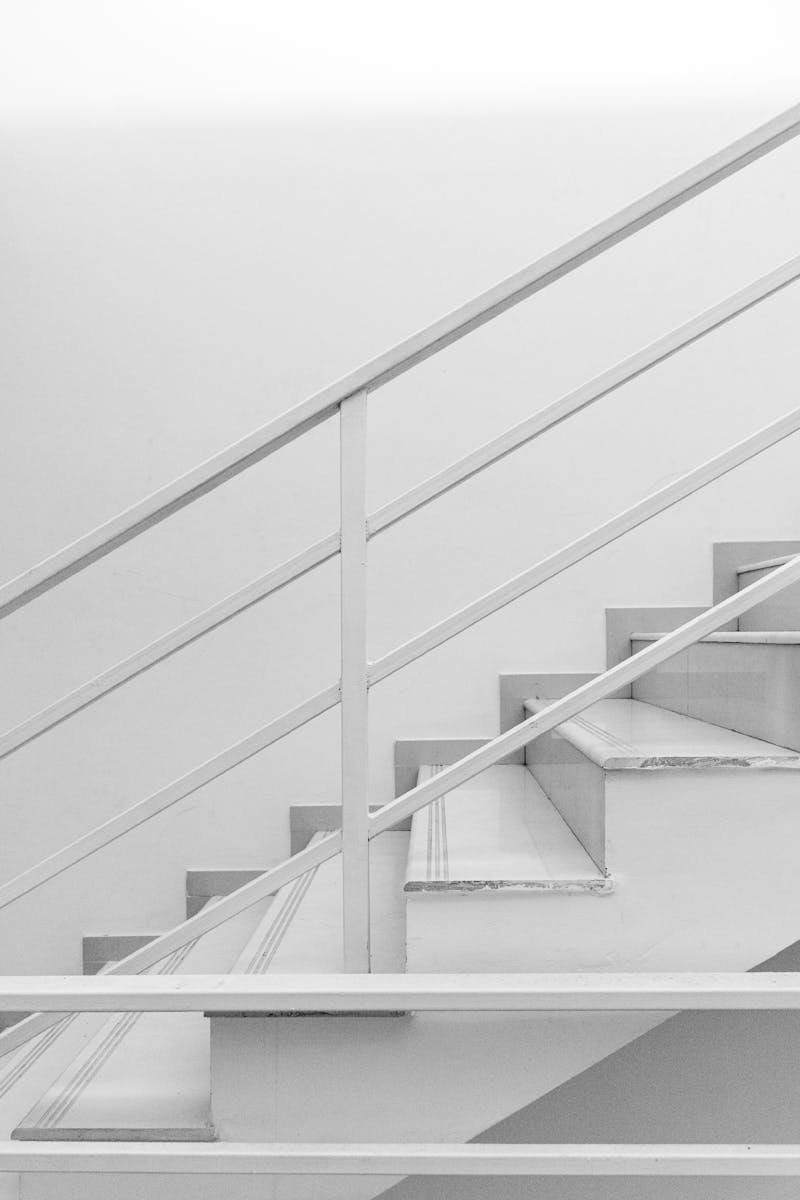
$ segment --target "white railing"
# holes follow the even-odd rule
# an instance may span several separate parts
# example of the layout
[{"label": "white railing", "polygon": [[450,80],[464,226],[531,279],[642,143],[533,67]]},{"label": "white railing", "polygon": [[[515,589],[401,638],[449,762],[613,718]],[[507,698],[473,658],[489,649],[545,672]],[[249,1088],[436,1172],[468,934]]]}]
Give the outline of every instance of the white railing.
[{"label": "white railing", "polygon": [[[367,841],[385,831],[506,756],[583,711],[589,705],[603,699],[734,618],[800,579],[800,555],[737,593],[547,707],[368,817],[366,832]],[[110,966],[102,979],[142,972],[194,939],[224,923],[314,867],[344,852],[343,832],[335,831],[310,844],[302,851],[254,879],[166,933]],[[20,1046],[58,1021],[51,1011],[41,1011],[0,1032],[0,1056]],[[34,885],[20,876],[15,886],[29,890]],[[216,980],[220,989],[225,986],[223,975]],[[83,981],[78,977],[76,987],[83,988]],[[125,978],[122,991],[132,980]],[[17,1005],[15,1010],[25,1010],[26,1005]]]},{"label": "white railing", "polygon": [[[0,618],[15,611],[339,411],[341,444],[341,529],[28,719],[0,739],[0,756],[8,754],[322,562],[340,553],[342,650],[341,680],[0,887],[0,906],[7,905],[337,704],[342,703],[342,829],[118,964],[120,973],[138,971],[334,854],[343,853],[345,967],[354,972],[369,971],[369,913],[368,840],[504,755],[619,687],[623,676],[610,672],[571,695],[369,818],[367,796],[368,688],[465,629],[800,428],[799,408],[609,521],[374,663],[368,662],[366,650],[366,541],[505,455],[800,278],[800,258],[793,259],[368,517],[364,498],[366,401],[369,393],[800,133],[800,106],[795,106],[309,399],[0,588]],[[628,681],[731,618],[735,610],[721,605],[620,666]],[[798,559],[733,598],[740,612],[798,577]],[[0,1035],[0,1050],[32,1027],[25,1021]]]},{"label": "white railing", "polygon": [[465,1176],[726,1176],[767,1177],[800,1175],[800,1144],[715,1144],[485,1144],[431,1143],[427,1144],[237,1143],[93,1143],[37,1142],[29,1146],[13,1141],[0,1143],[0,1172],[216,1175],[272,1176],[276,1175]]},{"label": "white railing", "polygon": [[[800,278],[800,256],[757,280],[543,409],[366,517],[367,535],[370,540],[565,420],[598,401]],[[337,555],[341,545],[340,532],[336,531],[111,667],[0,736],[0,759],[6,756],[200,638]]]},{"label": "white railing", "polygon": [[438,1012],[633,1011],[787,1011],[800,1009],[800,972],[759,972],[736,972],[471,974],[467,973],[357,974],[346,973],[197,976],[187,975],[115,976],[105,972],[95,976],[8,976],[0,979],[0,1012],[37,1008],[42,1012],[201,1012],[220,1015],[243,1012],[266,1015]]}]

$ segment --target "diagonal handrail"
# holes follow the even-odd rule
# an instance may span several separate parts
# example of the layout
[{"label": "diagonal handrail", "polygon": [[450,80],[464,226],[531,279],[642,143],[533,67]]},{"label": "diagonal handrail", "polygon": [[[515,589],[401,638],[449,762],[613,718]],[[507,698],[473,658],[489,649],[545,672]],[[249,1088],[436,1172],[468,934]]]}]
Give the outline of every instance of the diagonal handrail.
[{"label": "diagonal handrail", "polygon": [[236,767],[305,724],[333,708],[339,703],[340,691],[338,684],[326,689],[220,752],[143,800],[139,801],[1,885],[0,890],[0,910],[125,834]]},{"label": "diagonal handrail", "polygon": [[[586,707],[613,694],[619,687],[626,685],[794,582],[800,579],[800,554],[787,563],[673,631],[536,714],[387,805],[369,818],[368,837],[374,838],[443,795],[533,740],[582,712]],[[343,839],[340,830],[327,836],[232,893],[110,967],[108,975],[139,974],[179,948],[255,904],[315,866],[341,853]],[[0,1033],[0,1056],[15,1049],[62,1019],[55,1013],[36,1013]]]},{"label": "diagonal handrail", "polygon": [[642,229],[800,134],[800,105],[795,105],[652,191],[360,367],[170,483],[0,587],[0,620],[281,448],[331,416],[343,401],[359,392],[375,390]]},{"label": "diagonal handrail", "polygon": [[303,576],[316,567],[333,558],[339,553],[340,535],[337,531],[216,603],[181,625],[174,628],[24,720],[0,736],[0,759],[9,755],[181,650],[229,621],[252,606]]},{"label": "diagonal handrail", "polygon": [[[800,276],[799,255],[718,303],[538,412],[379,509],[368,517],[368,533],[372,538],[578,412],[606,396],[796,281]],[[338,530],[140,649],[0,735],[0,760],[212,631],[250,607],[337,555],[341,540]]]},{"label": "diagonal handrail", "polygon": [[[368,679],[373,686],[424,653],[535,588],[654,516],[800,429],[800,407],[679,478],[506,583],[369,666]],[[340,700],[340,686],[335,684],[247,736],[191,771],[135,804],[0,886],[0,908],[6,906],[196,790],[335,706]]]},{"label": "diagonal handrail", "polygon": [[755,280],[605,371],[501,434],[383,506],[369,517],[368,530],[374,536],[420,509],[568,418],[615,391],[795,282],[800,276],[800,256],[796,256]]}]

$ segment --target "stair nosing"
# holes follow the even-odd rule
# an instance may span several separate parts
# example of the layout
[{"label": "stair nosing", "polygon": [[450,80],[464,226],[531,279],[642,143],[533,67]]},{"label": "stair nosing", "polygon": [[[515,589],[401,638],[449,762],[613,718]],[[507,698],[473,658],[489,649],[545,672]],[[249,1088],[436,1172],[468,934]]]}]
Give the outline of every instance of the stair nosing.
[{"label": "stair nosing", "polygon": [[[442,850],[446,845],[446,794],[413,815],[415,819],[428,815],[428,849],[427,864],[428,878],[422,878],[420,873],[409,879],[408,869],[402,891],[407,895],[459,893],[464,894],[510,892],[608,895],[615,889],[611,877],[593,864],[596,873],[583,878],[553,877],[532,878],[496,877],[470,878],[440,878],[449,871],[449,862]],[[419,767],[418,778],[420,782],[433,777],[444,769],[443,764],[427,764]],[[437,804],[439,808],[439,856],[436,852],[436,823],[430,818]]]},{"label": "stair nosing", "polygon": [[[776,753],[719,753],[655,754],[641,753],[636,746],[627,744],[581,715],[567,720],[555,727],[554,732],[567,739],[580,753],[605,771],[641,770],[648,771],[671,769],[733,769],[800,770],[800,753],[777,745],[772,747]],[[553,702],[534,697],[525,702],[525,710],[535,713],[549,706]],[[663,709],[670,717],[705,725],[712,724],[693,717]],[[625,754],[604,753],[598,742],[619,750],[625,747],[629,752]],[[656,709],[660,707],[643,701],[632,701]],[[759,742],[763,739],[748,738]],[[631,701],[616,701],[623,704]],[[725,730],[731,734],[737,731]]]}]

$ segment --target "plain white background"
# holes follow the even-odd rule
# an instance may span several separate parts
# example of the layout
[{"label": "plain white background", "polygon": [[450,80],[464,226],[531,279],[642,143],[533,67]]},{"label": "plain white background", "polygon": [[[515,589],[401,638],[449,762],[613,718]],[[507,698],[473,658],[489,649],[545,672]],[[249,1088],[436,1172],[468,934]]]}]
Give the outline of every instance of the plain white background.
[{"label": "plain white background", "polygon": [[[795,101],[797,18],[790,5],[675,5],[652,17],[641,5],[442,5],[46,4],[9,5],[0,55],[1,403],[2,577],[10,577],[407,334]],[[799,296],[791,289],[521,452],[372,545],[370,564],[370,654],[374,658],[607,517],[797,404]],[[372,508],[796,253],[799,148],[790,145],[375,395],[370,402],[370,504]],[[9,875],[159,787],[337,677],[338,572],[332,564],[0,764],[4,833],[2,875]],[[710,600],[710,549],[713,539],[798,536],[796,438],[386,682],[372,693],[373,799],[391,798],[394,738],[496,732],[499,671],[600,669],[605,605]],[[337,438],[333,422],[3,623],[0,721],[7,727],[329,531],[337,521]],[[0,917],[7,969],[78,969],[81,933],[160,928],[180,918],[185,868],[269,864],[288,852],[288,803],[338,799],[338,723],[335,713],[273,748]]]}]

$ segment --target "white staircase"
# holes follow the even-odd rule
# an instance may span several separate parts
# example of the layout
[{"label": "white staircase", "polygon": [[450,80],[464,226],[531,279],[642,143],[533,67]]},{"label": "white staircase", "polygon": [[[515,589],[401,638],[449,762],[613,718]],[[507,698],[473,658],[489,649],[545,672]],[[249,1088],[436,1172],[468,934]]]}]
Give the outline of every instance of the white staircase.
[{"label": "white staircase", "polygon": [[[274,1164],[275,1143],[421,1143],[419,1162],[439,1141],[462,1143],[614,1053],[671,1015],[662,1010],[677,990],[646,975],[653,972],[747,971],[799,939],[800,873],[800,542],[724,543],[716,548],[712,607],[616,610],[607,623],[608,669],[601,676],[533,674],[504,677],[499,736],[416,747],[403,764],[402,796],[371,812],[369,792],[368,697],[373,686],[800,430],[800,408],[772,421],[372,662],[367,653],[367,541],[800,279],[800,258],[789,260],[370,514],[366,506],[367,400],[371,392],[800,133],[800,107],[790,109],[318,393],[0,587],[0,619],[11,614],[329,418],[339,418],[340,523],[330,534],[0,734],[0,757],[9,756],[257,603],[339,556],[340,678],[0,884],[0,905],[8,908],[335,707],[340,709],[342,804],[311,807],[291,824],[292,856],[258,874],[256,858],[194,873],[190,917],[119,959],[93,942],[87,969],[103,968],[107,979],[9,983],[6,1008],[32,997],[84,1006],[61,1020],[46,1011],[0,1032],[0,1050],[17,1047],[0,1066],[0,1162],[35,1164],[19,1178],[0,1179],[0,1194],[15,1200],[279,1200],[373,1197],[392,1182],[387,1176],[263,1178],[240,1172],[238,1158],[222,1183],[203,1171],[226,1170],[226,1143],[259,1143],[260,1166]],[[390,982],[401,973],[451,973],[431,991],[437,1005],[383,1013],[345,1009],[357,990],[370,1003],[376,988],[368,970],[385,975],[389,1000],[404,992]],[[145,1005],[144,990],[125,976],[145,971],[210,976],[211,984],[164,980],[158,1002],[177,1000],[178,1013],[89,1011],[91,999],[111,980],[125,1005]],[[242,982],[224,976],[290,975],[291,1008],[261,981],[244,1011],[219,1011]],[[510,1010],[482,1009],[480,992],[461,988],[463,973],[507,972]],[[84,1175],[55,1143],[126,1143],[113,1170],[98,1171],[94,1154]],[[347,972],[333,1009],[307,1011],[325,989],[309,990],[305,977]],[[173,1162],[176,1142],[192,1148],[201,1176],[152,1165]],[[586,972],[581,987],[535,981],[538,972]],[[610,972],[644,974],[646,985],[594,979]],[[749,1146],[734,1146],[727,1162],[736,1172],[748,1161]],[[781,1168],[800,1176],[800,1149],[782,1154]],[[612,1200],[616,1181],[596,1181],[592,1196]],[[787,999],[774,978],[764,992],[768,1004]],[[234,853],[252,835],[227,825]],[[518,1011],[517,973],[523,972],[526,1009]],[[605,986],[619,1011],[596,1002]]]},{"label": "white staircase", "polygon": [[[640,698],[662,687],[666,666],[634,685],[634,697],[604,700],[531,743],[519,761],[496,765],[414,814],[409,830],[384,833],[370,843],[373,969],[378,972],[509,972],[747,970],[797,939],[800,877],[794,869],[800,834],[800,751]],[[357,1126],[364,1141],[468,1140],[655,1026],[668,1014],[624,1013],[452,1014],[275,1017],[142,1014],[72,1017],[40,1039],[38,1057],[23,1049],[6,1067],[5,1117],[17,1140],[339,1141]],[[165,960],[162,970],[190,973],[322,973],[342,970],[341,860],[320,863],[264,901]],[[104,1197],[107,1177],[25,1176],[20,1194],[30,1200]],[[517,698],[505,713],[535,714],[581,679],[533,674],[511,676]],[[794,654],[800,634],[728,631],[694,649],[738,647],[739,655],[767,646]],[[322,839],[341,816],[334,805],[309,805],[292,812],[293,848]],[[286,1197],[341,1196],[340,1182],[303,1178],[274,1185]],[[166,1177],[114,1178],[115,1197],[166,1196]],[[745,695],[754,682],[725,657],[718,670],[715,696]],[[350,1196],[374,1196],[392,1181],[366,1176],[347,1184]],[[229,1178],[225,1195],[251,1197],[255,1182]],[[434,778],[445,764],[421,763],[415,783]],[[237,886],[239,874],[214,871],[194,889],[220,879]],[[692,661],[681,666],[695,689],[704,679]],[[788,718],[775,694],[768,704],[773,722]],[[457,758],[458,742],[429,743]],[[647,637],[631,631],[629,651]]]}]

